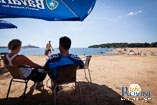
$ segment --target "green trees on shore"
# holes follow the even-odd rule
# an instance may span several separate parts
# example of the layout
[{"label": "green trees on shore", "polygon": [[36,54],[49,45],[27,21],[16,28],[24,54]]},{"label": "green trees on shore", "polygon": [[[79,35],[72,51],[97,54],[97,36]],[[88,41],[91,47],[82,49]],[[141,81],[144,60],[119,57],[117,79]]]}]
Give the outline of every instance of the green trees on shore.
[{"label": "green trees on shore", "polygon": [[150,43],[107,43],[98,45],[94,45],[87,47],[90,48],[122,48],[131,47],[132,48],[139,47],[143,48],[148,47],[157,47],[157,42],[154,42]]}]

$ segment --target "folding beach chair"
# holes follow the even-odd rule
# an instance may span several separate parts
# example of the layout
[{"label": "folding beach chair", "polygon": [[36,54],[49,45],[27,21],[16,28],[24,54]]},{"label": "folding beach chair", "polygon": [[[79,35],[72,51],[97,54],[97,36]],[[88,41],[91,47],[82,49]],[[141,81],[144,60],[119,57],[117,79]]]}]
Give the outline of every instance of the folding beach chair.
[{"label": "folding beach chair", "polygon": [[10,82],[7,94],[6,98],[7,100],[10,92],[10,91],[12,83],[13,82],[25,83],[25,86],[23,94],[23,100],[24,100],[26,92],[27,86],[29,80],[22,77],[21,76],[19,70],[20,69],[14,66],[6,66],[7,69],[10,73],[12,77],[12,80],[11,78]]},{"label": "folding beach chair", "polygon": [[63,66],[58,68],[57,71],[58,75],[56,80],[52,80],[52,81],[54,85],[52,88],[53,92],[54,100],[54,105],[56,105],[57,97],[56,98],[57,92],[57,88],[61,85],[71,83],[75,83],[75,93],[76,91],[76,86],[78,86],[79,94],[80,102],[81,100],[81,96],[80,98],[81,93],[80,90],[80,86],[79,82],[76,81],[76,71],[78,67],[79,66],[73,65],[69,65],[67,66]]},{"label": "folding beach chair", "polygon": [[[89,64],[92,56],[86,56],[86,59],[84,61],[84,70],[85,78],[90,84],[92,82],[90,70],[89,68]],[[86,70],[87,68],[88,72],[88,76],[89,78],[88,80],[86,73],[87,75]]]}]

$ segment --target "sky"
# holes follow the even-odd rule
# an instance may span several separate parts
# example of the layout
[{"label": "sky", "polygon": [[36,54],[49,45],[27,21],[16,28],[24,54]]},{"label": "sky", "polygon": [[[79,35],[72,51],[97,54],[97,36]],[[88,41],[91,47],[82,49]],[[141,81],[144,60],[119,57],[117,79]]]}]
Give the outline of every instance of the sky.
[{"label": "sky", "polygon": [[8,29],[0,30],[0,46],[7,46],[8,42],[13,39],[20,39],[23,43],[24,46],[29,44],[34,45],[41,47],[45,47],[46,44],[50,39],[54,48],[58,48],[59,38],[63,36],[67,36],[71,38],[72,42],[72,48],[85,48],[91,45],[106,43],[129,42],[127,43],[138,42],[157,42],[157,0],[97,0],[94,8],[90,15],[82,22],[66,21],[68,22],[58,21],[48,21],[37,19],[15,18],[17,19],[2,19],[8,21],[14,24],[19,28],[15,29]]}]

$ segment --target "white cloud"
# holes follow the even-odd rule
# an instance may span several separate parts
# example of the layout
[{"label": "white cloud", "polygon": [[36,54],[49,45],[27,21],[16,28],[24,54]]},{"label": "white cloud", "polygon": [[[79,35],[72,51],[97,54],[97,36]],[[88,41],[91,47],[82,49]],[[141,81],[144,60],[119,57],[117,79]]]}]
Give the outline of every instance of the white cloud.
[{"label": "white cloud", "polygon": [[132,11],[127,14],[129,16],[135,16],[142,13],[144,11],[141,10],[139,10],[134,12]]},{"label": "white cloud", "polygon": [[140,10],[136,13],[142,13],[142,10]]},{"label": "white cloud", "polygon": [[130,12],[129,11],[128,16],[134,16],[136,14],[134,12]]}]

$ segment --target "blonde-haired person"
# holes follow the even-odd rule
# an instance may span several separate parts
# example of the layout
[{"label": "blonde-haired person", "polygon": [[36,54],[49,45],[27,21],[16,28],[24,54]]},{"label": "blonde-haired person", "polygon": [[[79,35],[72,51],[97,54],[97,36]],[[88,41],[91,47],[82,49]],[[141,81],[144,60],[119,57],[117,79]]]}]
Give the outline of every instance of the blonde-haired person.
[{"label": "blonde-haired person", "polygon": [[8,49],[10,50],[10,54],[9,52],[4,58],[4,61],[5,65],[10,66],[14,66],[18,67],[20,71],[21,77],[29,79],[35,82],[36,83],[38,83],[36,88],[38,89],[43,86],[42,80],[43,82],[44,78],[45,80],[46,74],[44,71],[43,67],[35,63],[25,56],[24,55],[20,55],[18,54],[20,51],[22,43],[19,39],[14,39],[10,41],[8,45]]}]

